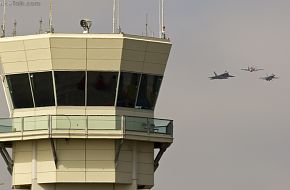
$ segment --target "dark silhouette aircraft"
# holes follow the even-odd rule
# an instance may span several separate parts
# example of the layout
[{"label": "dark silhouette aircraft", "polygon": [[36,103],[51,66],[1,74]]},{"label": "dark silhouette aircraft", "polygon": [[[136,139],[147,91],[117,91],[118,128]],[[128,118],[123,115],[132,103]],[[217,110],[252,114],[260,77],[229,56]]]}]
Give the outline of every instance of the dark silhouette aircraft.
[{"label": "dark silhouette aircraft", "polygon": [[267,81],[270,81],[274,79],[278,79],[278,77],[277,77],[273,74],[269,76],[268,75],[265,77],[264,77],[259,78]]},{"label": "dark silhouette aircraft", "polygon": [[215,76],[211,77],[210,78],[209,76],[210,80],[219,79],[227,79],[231,77],[236,77],[231,75],[226,71],[222,74],[218,75],[214,72]]},{"label": "dark silhouette aircraft", "polygon": [[259,69],[253,66],[252,66],[250,67],[249,67],[245,69],[240,69],[242,70],[250,72],[254,72],[259,71],[264,69]]}]

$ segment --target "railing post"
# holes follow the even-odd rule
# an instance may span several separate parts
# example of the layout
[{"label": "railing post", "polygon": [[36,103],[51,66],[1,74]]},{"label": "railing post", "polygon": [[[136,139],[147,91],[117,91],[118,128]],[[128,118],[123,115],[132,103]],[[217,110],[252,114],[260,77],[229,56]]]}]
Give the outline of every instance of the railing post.
[{"label": "railing post", "polygon": [[24,126],[24,117],[22,117],[21,120],[21,128],[22,140],[23,140]]},{"label": "railing post", "polygon": [[89,117],[90,116],[86,115],[86,122],[85,135],[87,139],[88,137],[88,128],[89,126],[88,127],[89,123],[89,119],[88,121]]},{"label": "railing post", "polygon": [[150,133],[150,129],[149,118],[147,116],[146,120],[147,124],[147,135],[151,134]]},{"label": "railing post", "polygon": [[170,125],[169,123],[170,129],[169,129],[171,137],[173,137],[173,121],[170,121]]},{"label": "railing post", "polygon": [[51,137],[50,133],[51,127],[51,126],[50,122],[51,124],[50,115],[48,115],[48,137],[50,138]]},{"label": "railing post", "polygon": [[121,128],[123,135],[126,133],[126,116],[122,115],[121,118]]}]

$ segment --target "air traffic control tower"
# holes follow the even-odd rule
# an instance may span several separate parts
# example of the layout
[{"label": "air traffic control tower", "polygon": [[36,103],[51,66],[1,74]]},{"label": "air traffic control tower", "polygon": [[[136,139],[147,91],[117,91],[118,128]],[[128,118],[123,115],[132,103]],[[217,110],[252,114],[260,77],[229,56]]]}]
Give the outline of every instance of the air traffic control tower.
[{"label": "air traffic control tower", "polygon": [[[68,34],[49,33],[35,35],[8,37],[0,38],[0,62],[2,73],[2,81],[11,118],[0,118],[0,152],[12,176],[13,189],[50,190],[123,190],[150,189],[154,186],[154,173],[163,154],[173,141],[173,124],[172,120],[154,118],[154,110],[171,46],[169,39],[122,34]],[[7,152],[7,148],[12,148],[12,157]]]}]

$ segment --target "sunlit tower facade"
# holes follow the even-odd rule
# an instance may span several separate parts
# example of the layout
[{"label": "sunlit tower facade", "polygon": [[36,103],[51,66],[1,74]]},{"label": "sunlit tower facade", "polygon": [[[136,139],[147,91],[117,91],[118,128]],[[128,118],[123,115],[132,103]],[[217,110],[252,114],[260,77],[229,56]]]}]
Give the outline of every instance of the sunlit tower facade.
[{"label": "sunlit tower facade", "polygon": [[[13,189],[52,190],[124,190],[151,189],[154,185],[154,173],[163,154],[173,141],[173,121],[166,119],[158,119],[154,117],[154,111],[172,44],[168,39],[124,34],[67,34],[49,33],[43,34],[0,38],[0,62],[2,73],[2,82],[11,118],[0,119],[0,151],[12,176]],[[12,157],[7,152],[7,148],[12,148]]]}]

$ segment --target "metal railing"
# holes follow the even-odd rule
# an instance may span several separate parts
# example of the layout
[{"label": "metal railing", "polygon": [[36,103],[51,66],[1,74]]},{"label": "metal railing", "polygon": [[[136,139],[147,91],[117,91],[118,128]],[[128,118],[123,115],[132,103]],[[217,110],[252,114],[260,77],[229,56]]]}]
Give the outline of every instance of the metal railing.
[{"label": "metal railing", "polygon": [[54,132],[62,130],[77,131],[82,131],[86,132],[102,130],[102,131],[107,130],[122,131],[125,135],[127,131],[128,132],[135,132],[151,134],[162,134],[166,135],[173,136],[173,120],[151,118],[141,117],[125,116],[111,115],[89,115],[85,116],[77,115],[46,115],[42,116],[33,116],[14,118],[6,118],[0,119],[0,134],[7,133],[11,133],[35,131],[43,131],[47,130],[50,135]]}]

